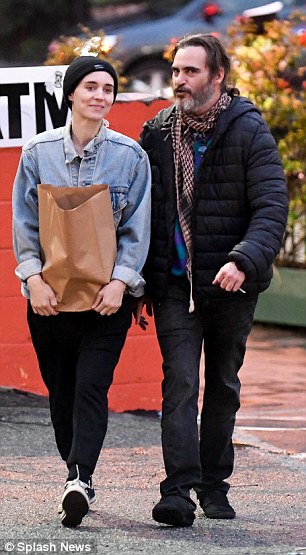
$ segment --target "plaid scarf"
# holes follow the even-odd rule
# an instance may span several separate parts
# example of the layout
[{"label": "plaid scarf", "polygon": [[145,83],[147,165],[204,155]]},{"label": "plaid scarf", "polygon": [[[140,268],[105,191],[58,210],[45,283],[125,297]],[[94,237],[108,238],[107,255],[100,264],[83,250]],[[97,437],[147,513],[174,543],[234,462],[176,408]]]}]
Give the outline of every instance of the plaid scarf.
[{"label": "plaid scarf", "polygon": [[194,131],[203,134],[208,130],[214,128],[219,114],[228,107],[231,101],[231,97],[225,92],[220,97],[217,103],[206,113],[202,116],[198,117],[181,112],[178,112],[177,117],[173,122],[171,131],[173,143],[175,170],[175,179],[177,203],[177,208],[179,220],[186,246],[188,255],[187,260],[187,269],[190,273],[192,250],[191,222],[193,206],[194,192]]}]

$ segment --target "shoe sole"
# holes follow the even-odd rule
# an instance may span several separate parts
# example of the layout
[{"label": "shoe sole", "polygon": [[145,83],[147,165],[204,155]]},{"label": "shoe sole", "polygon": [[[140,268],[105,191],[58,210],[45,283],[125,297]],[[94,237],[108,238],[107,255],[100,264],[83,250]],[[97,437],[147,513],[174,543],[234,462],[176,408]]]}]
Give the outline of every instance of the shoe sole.
[{"label": "shoe sole", "polygon": [[205,509],[203,509],[205,516],[210,519],[234,519],[236,515],[236,513],[228,512],[216,512],[206,512]]},{"label": "shoe sole", "polygon": [[172,508],[168,506],[168,507],[164,509],[159,507],[156,511],[153,508],[152,516],[155,521],[159,523],[180,527],[187,527],[192,526],[195,516],[189,518],[182,516],[181,511],[174,507]]},{"label": "shoe sole", "polygon": [[88,513],[89,507],[88,502],[84,494],[79,491],[69,491],[62,501],[62,509],[63,509],[61,522],[64,526],[69,527],[75,527],[81,524],[83,517]]},{"label": "shoe sole", "polygon": [[[60,514],[63,512],[63,507],[62,503],[63,502],[59,503],[57,511],[59,515]],[[89,504],[91,505],[96,502],[96,494],[95,496],[89,499]],[[89,509],[90,511],[90,506]]]}]

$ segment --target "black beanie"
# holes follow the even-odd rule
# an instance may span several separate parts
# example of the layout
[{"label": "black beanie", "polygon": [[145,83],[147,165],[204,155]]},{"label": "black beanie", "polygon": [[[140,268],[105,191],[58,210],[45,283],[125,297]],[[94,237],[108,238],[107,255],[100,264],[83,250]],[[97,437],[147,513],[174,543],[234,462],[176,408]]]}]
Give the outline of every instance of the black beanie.
[{"label": "black beanie", "polygon": [[104,71],[110,74],[114,81],[114,103],[118,89],[118,78],[115,69],[110,63],[92,56],[80,56],[72,61],[66,71],[63,83],[63,95],[66,102],[71,110],[72,104],[68,97],[75,89],[81,80],[89,73],[97,71]]}]

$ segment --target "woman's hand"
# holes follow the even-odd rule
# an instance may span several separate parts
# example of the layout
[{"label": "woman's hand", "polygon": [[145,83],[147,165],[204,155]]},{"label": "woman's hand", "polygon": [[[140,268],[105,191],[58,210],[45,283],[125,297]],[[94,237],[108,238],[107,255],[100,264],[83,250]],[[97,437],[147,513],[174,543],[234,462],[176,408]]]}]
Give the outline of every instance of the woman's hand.
[{"label": "woman's hand", "polygon": [[30,291],[30,300],[33,311],[36,314],[43,316],[57,315],[58,311],[55,310],[57,305],[57,301],[56,296],[54,292],[50,286],[43,280],[40,274],[35,275],[31,276],[27,279],[27,283]]},{"label": "woman's hand", "polygon": [[110,315],[114,314],[118,311],[122,304],[123,296],[126,286],[126,284],[119,280],[115,279],[100,289],[94,302],[91,308],[102,315]]}]

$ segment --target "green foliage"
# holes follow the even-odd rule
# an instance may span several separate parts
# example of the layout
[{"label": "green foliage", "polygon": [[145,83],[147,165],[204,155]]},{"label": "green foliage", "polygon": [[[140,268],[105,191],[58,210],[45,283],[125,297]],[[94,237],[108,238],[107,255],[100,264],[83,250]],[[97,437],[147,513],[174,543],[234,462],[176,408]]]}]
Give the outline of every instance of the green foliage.
[{"label": "green foliage", "polygon": [[44,65],[68,65],[77,57],[84,54],[95,55],[100,59],[103,59],[111,63],[115,68],[119,76],[119,91],[121,92],[125,88],[127,81],[125,77],[121,75],[121,65],[119,61],[112,56],[113,44],[108,42],[103,31],[92,31],[88,28],[81,25],[80,24],[78,36],[67,36],[63,35],[58,39],[51,42],[48,47],[48,55]]},{"label": "green foliage", "polygon": [[230,43],[228,47],[228,51],[233,61],[232,79],[242,95],[247,96],[257,105],[268,124],[279,148],[286,176],[290,203],[289,217],[283,244],[277,263],[284,265],[305,265],[306,225],[306,116],[305,108],[306,94],[306,70],[303,60],[305,56],[306,34],[298,35],[293,32],[293,23],[289,21],[273,21],[265,24],[264,34],[258,34],[255,26],[248,20],[243,20],[234,24],[229,30]]},{"label": "green foliage", "polygon": [[1,23],[0,46],[0,57],[10,60],[19,60],[22,62],[34,63],[43,61],[43,52],[54,35],[57,35],[64,31],[72,30],[79,21],[84,21],[88,14],[88,0],[74,0],[73,4],[70,0],[26,0],[2,0],[0,3],[0,19]]}]

